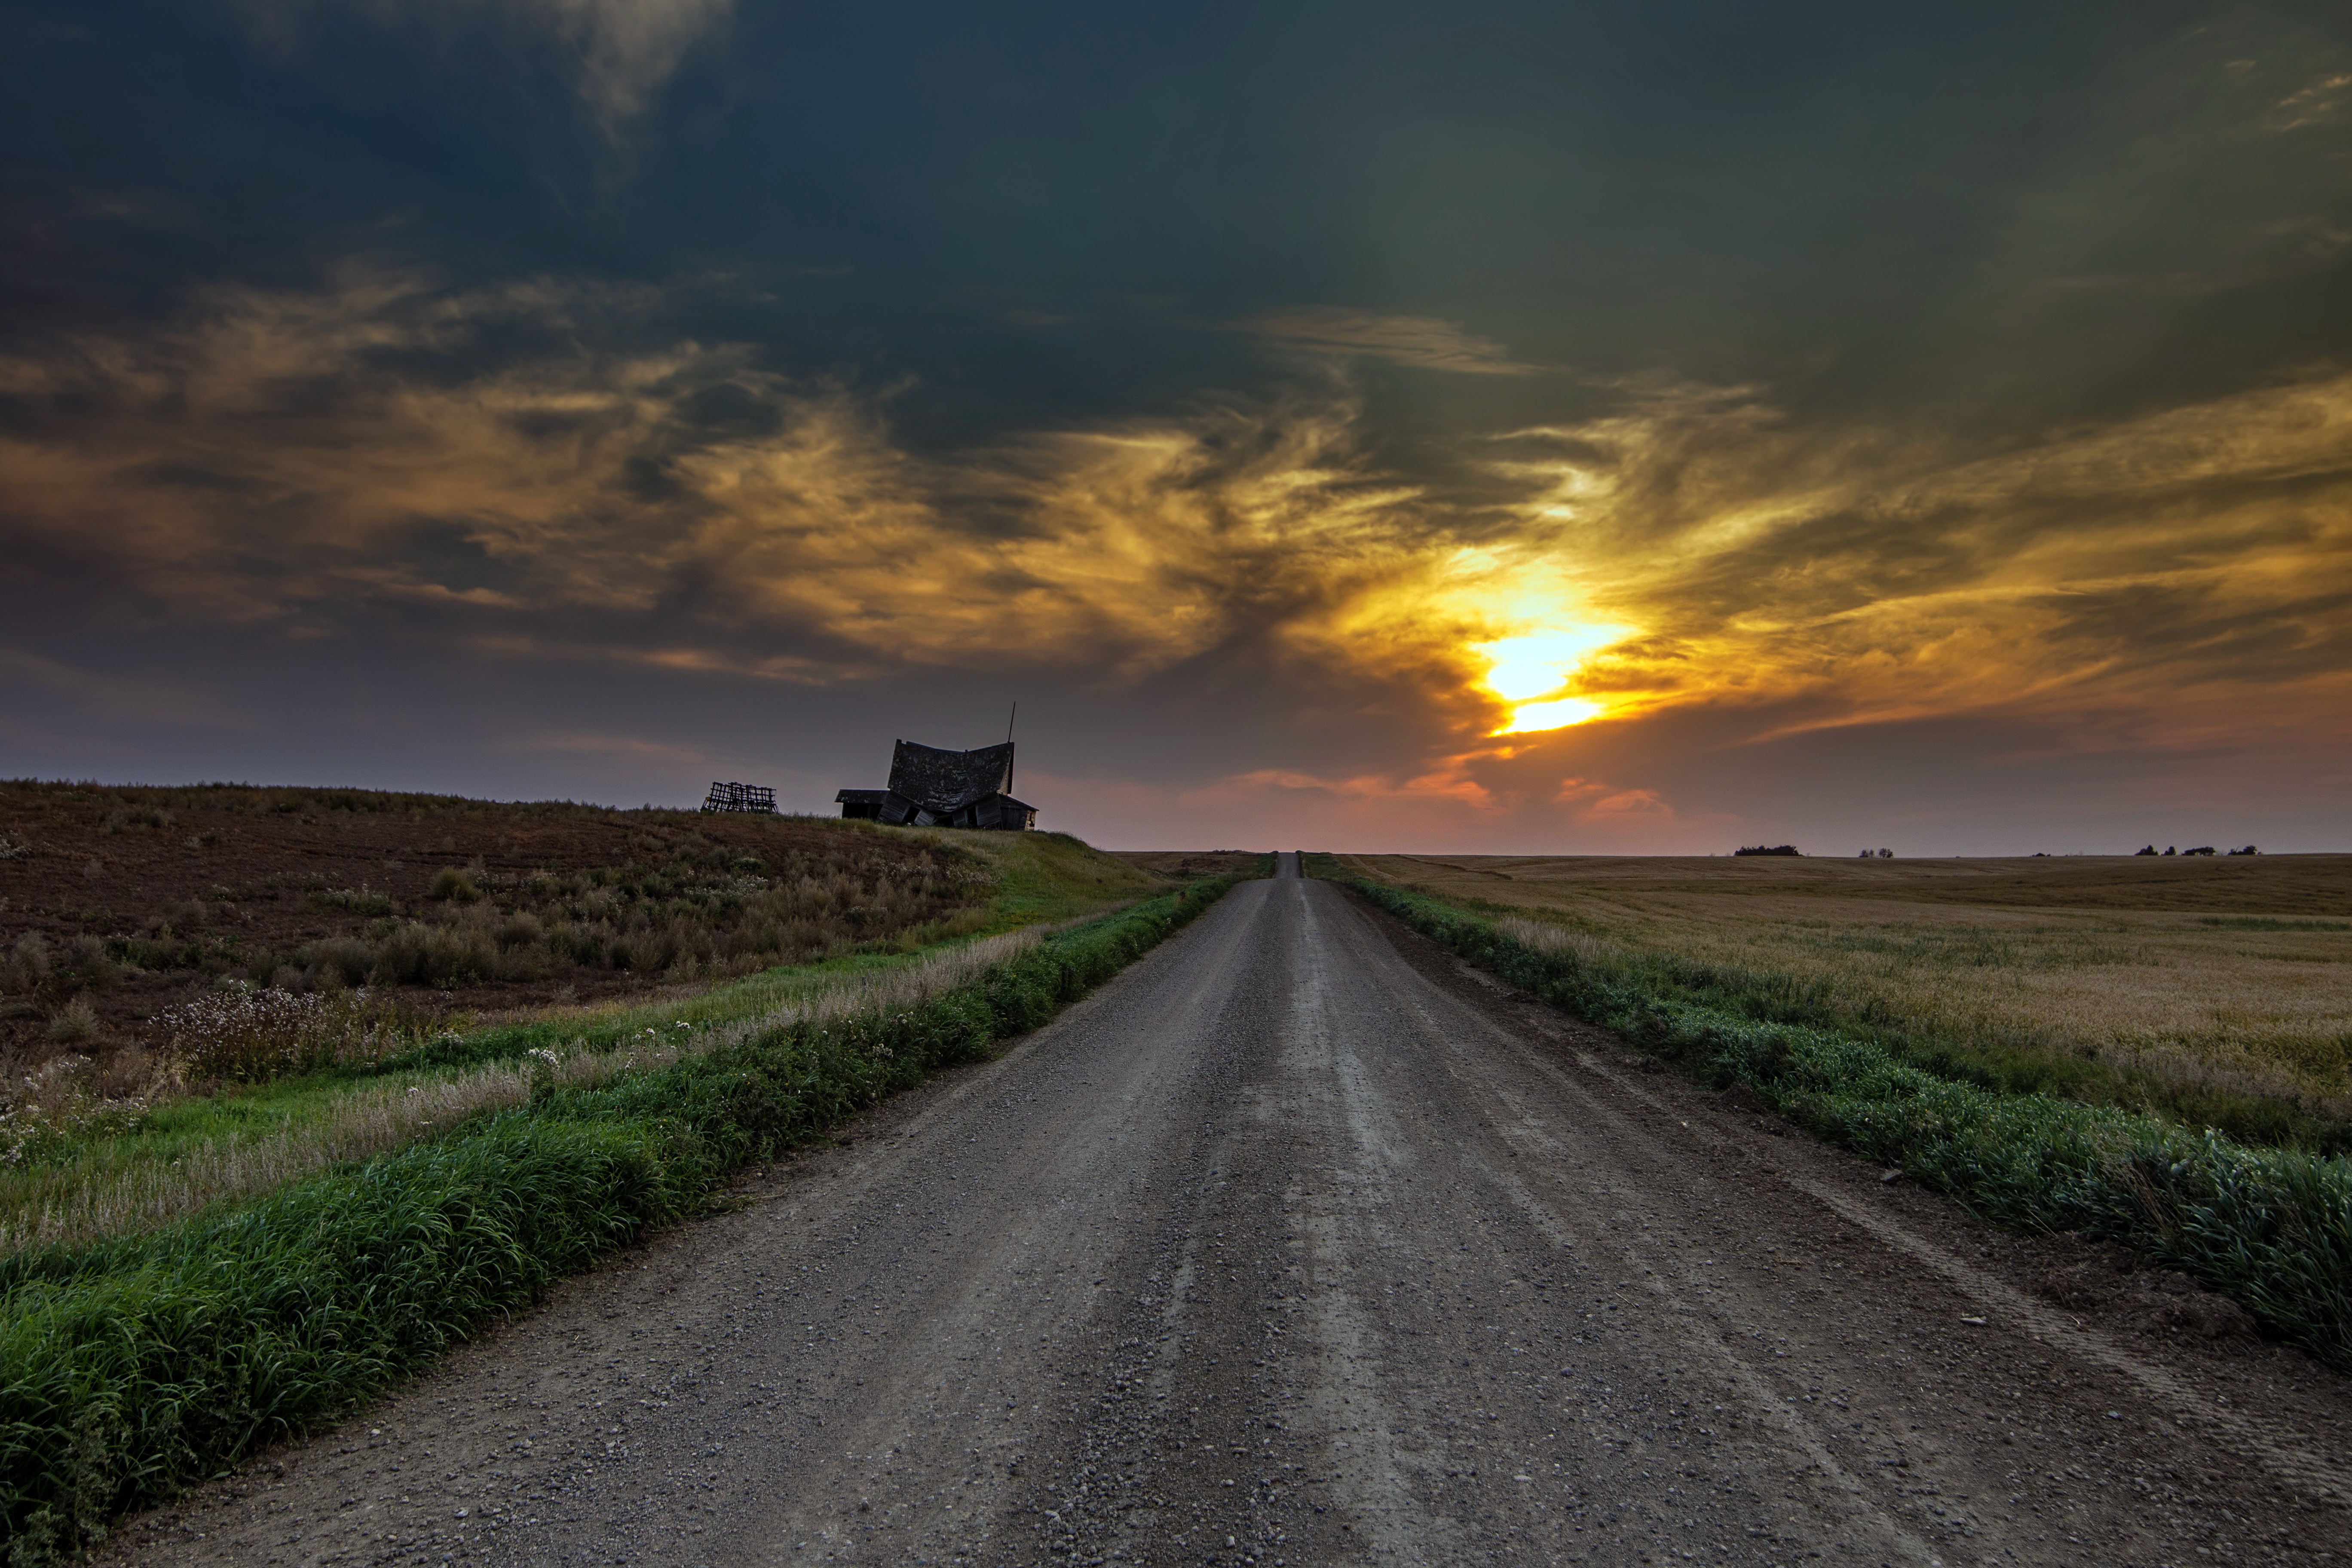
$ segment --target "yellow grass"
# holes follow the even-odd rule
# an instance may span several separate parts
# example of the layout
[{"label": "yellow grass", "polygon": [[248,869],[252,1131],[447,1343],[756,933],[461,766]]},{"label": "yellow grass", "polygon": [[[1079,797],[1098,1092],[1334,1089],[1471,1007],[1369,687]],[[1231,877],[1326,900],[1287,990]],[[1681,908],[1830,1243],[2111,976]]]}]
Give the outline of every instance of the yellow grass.
[{"label": "yellow grass", "polygon": [[2123,857],[1978,860],[1861,861],[1776,858],[1661,858],[1339,856],[1344,868],[1451,901],[1519,912],[1523,938],[1623,952],[1662,952],[1695,962],[1813,983],[1841,1011],[1964,1043],[2065,1051],[2164,1079],[2297,1101],[2336,1121],[2352,1116],[2352,856],[2300,856],[2189,860]]}]

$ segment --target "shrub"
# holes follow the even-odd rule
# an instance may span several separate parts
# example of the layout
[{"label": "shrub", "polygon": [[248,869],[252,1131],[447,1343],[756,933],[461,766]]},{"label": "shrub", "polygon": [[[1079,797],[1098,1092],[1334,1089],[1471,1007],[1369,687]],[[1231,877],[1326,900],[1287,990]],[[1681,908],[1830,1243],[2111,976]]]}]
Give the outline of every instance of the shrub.
[{"label": "shrub", "polygon": [[436,875],[428,890],[428,897],[436,900],[469,903],[480,899],[480,889],[467,871],[460,868],[449,867],[443,869]]},{"label": "shrub", "polygon": [[21,993],[34,991],[48,979],[51,968],[46,938],[38,931],[26,931],[16,942],[0,963],[0,991]]},{"label": "shrub", "polygon": [[85,933],[75,940],[68,951],[65,964],[75,984],[93,989],[106,989],[117,977],[117,971],[110,959],[106,941],[100,936]]},{"label": "shrub", "polygon": [[1801,852],[1793,846],[1785,844],[1778,847],[1743,847],[1734,851],[1735,855],[1740,857],[1775,856],[1800,857]]},{"label": "shrub", "polygon": [[440,989],[499,977],[499,954],[495,942],[480,925],[469,923],[428,926],[410,921],[396,927],[375,944],[369,978],[371,984],[416,984]]},{"label": "shrub", "polygon": [[356,986],[366,982],[376,959],[368,943],[354,938],[337,938],[315,942],[300,950],[298,956],[310,971],[313,984],[323,983]]},{"label": "shrub", "polygon": [[77,996],[53,1016],[47,1034],[51,1043],[72,1044],[94,1039],[99,1033],[99,1023],[94,1011],[86,998]]}]

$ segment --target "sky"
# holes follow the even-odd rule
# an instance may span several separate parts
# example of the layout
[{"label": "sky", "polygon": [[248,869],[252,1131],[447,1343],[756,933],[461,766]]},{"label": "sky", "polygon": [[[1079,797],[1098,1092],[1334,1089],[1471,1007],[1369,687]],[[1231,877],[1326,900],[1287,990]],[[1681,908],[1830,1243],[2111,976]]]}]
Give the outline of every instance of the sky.
[{"label": "sky", "polygon": [[1016,790],[1051,826],[1108,847],[1690,855],[1787,841],[1817,855],[2126,852],[2145,843],[2352,850],[2352,15],[2313,5],[1223,4],[826,6],[716,0],[5,0],[0,51],[0,775],[168,783],[226,778],[691,805],[714,778],[772,784],[787,809],[831,813],[835,789],[883,784],[892,741],[1020,746]]}]

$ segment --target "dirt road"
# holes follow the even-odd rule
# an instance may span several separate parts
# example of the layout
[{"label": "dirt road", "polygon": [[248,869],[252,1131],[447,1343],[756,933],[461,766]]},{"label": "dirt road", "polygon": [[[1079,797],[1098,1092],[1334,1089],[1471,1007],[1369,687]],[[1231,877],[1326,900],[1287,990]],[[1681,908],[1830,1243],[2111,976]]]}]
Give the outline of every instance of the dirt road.
[{"label": "dirt road", "polygon": [[[359,1422],[128,1529],[114,1559],[177,1563],[2210,1563],[2352,1558],[2352,1390],[2300,1355],[2234,1337],[2218,1302],[2112,1274],[2080,1243],[2000,1238],[1954,1208],[1680,1079],[1464,966],[1286,860],[1281,879],[1254,883],[1001,1061],[946,1077],[870,1114],[843,1142],[744,1182],[731,1212],[668,1233],[580,1280]],[[2055,1270],[2078,1287],[2064,1308],[2033,1288]]]}]

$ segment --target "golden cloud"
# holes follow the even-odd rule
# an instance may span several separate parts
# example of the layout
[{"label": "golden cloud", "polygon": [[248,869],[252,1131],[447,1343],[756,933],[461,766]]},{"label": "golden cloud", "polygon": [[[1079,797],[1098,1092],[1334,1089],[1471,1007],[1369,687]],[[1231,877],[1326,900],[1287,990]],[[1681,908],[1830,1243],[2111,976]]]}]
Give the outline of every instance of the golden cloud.
[{"label": "golden cloud", "polygon": [[[1605,417],[1504,429],[1464,447],[1484,489],[1384,469],[1366,456],[1365,413],[1340,381],[1155,420],[1021,434],[959,452],[917,454],[894,437],[887,397],[774,374],[744,345],[674,342],[624,353],[581,346],[644,337],[659,293],[547,282],[453,294],[412,277],[352,267],[311,291],[219,290],[148,339],[89,337],[0,363],[13,536],[63,557],[97,554],[178,616],[329,628],[362,605],[409,605],[467,620],[480,647],[819,682],[904,668],[1013,659],[1124,681],[1239,644],[1412,695],[1420,731],[1457,739],[1395,777],[1253,777],[1248,787],[1484,801],[1480,769],[1551,727],[1605,725],[1696,703],[1755,710],[1753,732],[1973,710],[2136,713],[2144,728],[2318,721],[2352,670],[2352,378],[2323,376],[1969,454],[1916,431],[1801,425],[1754,389],[1624,385]],[[1636,792],[1600,787],[1578,809],[1623,817],[1663,808]]]}]

